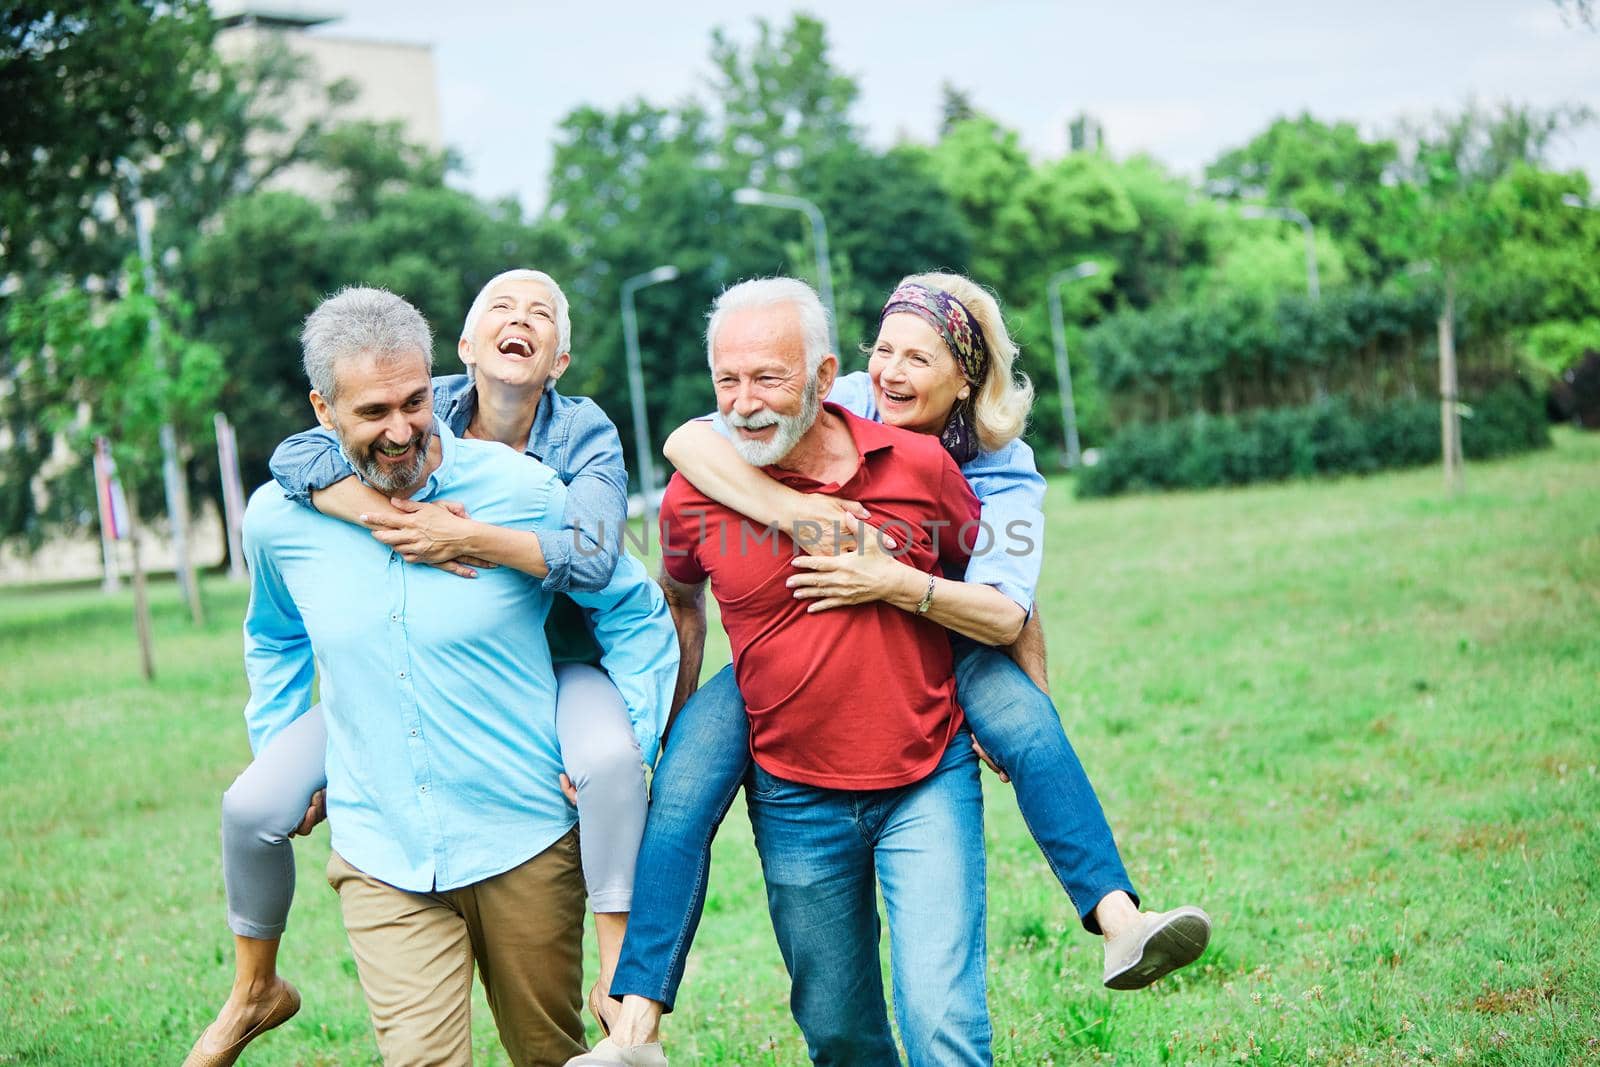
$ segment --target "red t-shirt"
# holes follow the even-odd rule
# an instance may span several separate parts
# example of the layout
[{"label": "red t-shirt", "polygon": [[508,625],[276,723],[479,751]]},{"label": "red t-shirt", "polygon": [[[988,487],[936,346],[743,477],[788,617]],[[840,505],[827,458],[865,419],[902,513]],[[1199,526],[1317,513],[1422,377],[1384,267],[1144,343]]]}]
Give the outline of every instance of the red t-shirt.
[{"label": "red t-shirt", "polygon": [[[956,701],[948,632],[936,623],[885,603],[873,602],[810,614],[784,582],[801,571],[790,563],[799,552],[788,531],[774,532],[707,498],[680,476],[672,477],[661,506],[664,569],[680,584],[698,584],[709,577],[732,648],[736,675],[750,718],[752,756],[765,770],[787,780],[833,789],[886,789],[917,782],[933,771],[963,719]],[[980,504],[937,436],[909,432],[861,419],[830,403],[826,409],[846,421],[860,458],[856,472],[845,484],[826,484],[771,466],[766,472],[799,491],[831,493],[859,501],[905,551],[900,560],[926,573],[942,563],[963,568],[976,533]]]}]

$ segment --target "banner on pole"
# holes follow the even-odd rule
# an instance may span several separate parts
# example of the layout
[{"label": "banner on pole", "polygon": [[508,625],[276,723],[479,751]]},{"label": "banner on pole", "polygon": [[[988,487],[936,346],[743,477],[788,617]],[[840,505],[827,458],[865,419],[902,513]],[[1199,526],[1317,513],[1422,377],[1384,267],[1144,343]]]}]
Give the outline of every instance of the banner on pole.
[{"label": "banner on pole", "polygon": [[119,541],[128,538],[131,527],[128,517],[126,498],[116,474],[116,469],[108,441],[103,435],[95,438],[94,469],[98,502],[102,527],[110,539]]}]

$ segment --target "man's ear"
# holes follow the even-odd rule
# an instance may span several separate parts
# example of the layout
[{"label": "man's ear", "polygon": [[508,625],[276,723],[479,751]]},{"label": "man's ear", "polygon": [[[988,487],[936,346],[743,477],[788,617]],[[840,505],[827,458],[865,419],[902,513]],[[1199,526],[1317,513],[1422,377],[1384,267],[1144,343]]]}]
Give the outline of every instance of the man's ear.
[{"label": "man's ear", "polygon": [[816,378],[819,397],[827,398],[838,375],[839,361],[834,354],[830,353],[825,355],[818,368]]},{"label": "man's ear", "polygon": [[553,363],[547,379],[547,384],[554,382],[560,378],[570,364],[571,358],[570,353],[562,353],[556,357]]},{"label": "man's ear", "polygon": [[336,430],[331,404],[316,389],[312,389],[308,396],[319,423],[323,427],[330,430]]}]

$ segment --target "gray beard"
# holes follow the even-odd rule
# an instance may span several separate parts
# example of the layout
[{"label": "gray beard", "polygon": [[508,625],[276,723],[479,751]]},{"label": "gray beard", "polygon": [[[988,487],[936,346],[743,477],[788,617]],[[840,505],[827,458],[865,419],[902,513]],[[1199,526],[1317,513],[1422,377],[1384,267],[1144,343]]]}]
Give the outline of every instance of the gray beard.
[{"label": "gray beard", "polygon": [[760,421],[761,417],[754,418],[761,423],[755,426],[736,415],[725,416],[723,420],[733,427],[760,428],[765,425],[777,425],[777,431],[770,441],[751,441],[736,434],[730,439],[738,455],[752,466],[763,467],[778,463],[789,454],[815,422],[820,410],[821,401],[817,382],[814,377],[808,382],[803,395],[801,411],[795,415],[780,415],[769,412],[770,421]]},{"label": "gray beard", "polygon": [[387,496],[397,496],[413,491],[427,461],[428,448],[432,440],[432,430],[421,435],[414,449],[412,458],[400,467],[387,467],[379,463],[370,449],[364,456],[354,455],[341,438],[339,443],[341,453],[363,482]]}]

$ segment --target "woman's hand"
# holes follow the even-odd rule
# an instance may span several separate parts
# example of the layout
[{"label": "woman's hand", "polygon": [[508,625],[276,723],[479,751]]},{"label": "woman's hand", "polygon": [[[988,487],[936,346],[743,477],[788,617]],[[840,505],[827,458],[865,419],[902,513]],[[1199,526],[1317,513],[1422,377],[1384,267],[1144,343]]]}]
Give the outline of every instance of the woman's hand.
[{"label": "woman's hand", "polygon": [[865,526],[866,533],[858,549],[829,556],[807,555],[794,558],[790,563],[804,572],[790,577],[786,583],[797,599],[814,600],[806,609],[811,613],[839,607],[881,600],[915,604],[921,599],[928,576],[891,556],[892,540],[873,527]]},{"label": "woman's hand", "polygon": [[[858,548],[860,528],[870,517],[867,509],[857,501],[816,493],[796,493],[790,504],[782,532],[789,535],[803,552],[818,556],[833,556]],[[889,548],[895,547],[890,538]]]},{"label": "woman's hand", "polygon": [[360,522],[371,529],[374,537],[393,549],[408,562],[429,564],[462,577],[477,577],[474,567],[492,569],[497,565],[470,555],[470,542],[475,524],[463,506],[452,501],[419,502],[397,497],[389,501],[401,515],[362,514]]}]

